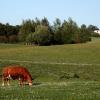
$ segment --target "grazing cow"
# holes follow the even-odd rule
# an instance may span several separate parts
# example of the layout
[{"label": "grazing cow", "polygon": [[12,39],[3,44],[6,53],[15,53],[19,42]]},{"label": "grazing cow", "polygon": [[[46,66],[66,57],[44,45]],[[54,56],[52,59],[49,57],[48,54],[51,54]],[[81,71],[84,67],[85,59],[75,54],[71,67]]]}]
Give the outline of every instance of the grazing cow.
[{"label": "grazing cow", "polygon": [[23,85],[24,82],[28,82],[29,86],[33,85],[32,84],[32,78],[30,74],[27,69],[22,66],[7,66],[3,68],[2,73],[2,82],[3,80],[2,86],[4,86],[6,81],[7,85],[10,85],[9,80],[10,82],[10,79],[16,80],[15,79],[19,80],[19,84],[22,85]]}]

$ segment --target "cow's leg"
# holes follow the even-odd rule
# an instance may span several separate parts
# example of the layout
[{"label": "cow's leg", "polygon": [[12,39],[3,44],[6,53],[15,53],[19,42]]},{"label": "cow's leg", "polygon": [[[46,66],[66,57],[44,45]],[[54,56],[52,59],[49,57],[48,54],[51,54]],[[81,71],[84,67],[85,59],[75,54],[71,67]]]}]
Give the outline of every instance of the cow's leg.
[{"label": "cow's leg", "polygon": [[2,78],[2,86],[6,85],[5,84],[5,81],[3,76]]},{"label": "cow's leg", "polygon": [[23,84],[24,80],[22,76],[19,76],[18,81],[19,79],[19,85],[22,86],[23,86]]},{"label": "cow's leg", "polygon": [[2,80],[2,86],[5,86],[6,83],[9,87],[10,83],[10,78],[8,77],[4,77],[3,75]]},{"label": "cow's leg", "polygon": [[10,86],[10,79],[7,79],[7,85]]},{"label": "cow's leg", "polygon": [[19,83],[20,86],[23,86],[23,80],[20,80]]},{"label": "cow's leg", "polygon": [[11,76],[9,73],[9,76],[7,78],[7,85],[10,86],[10,82]]},{"label": "cow's leg", "polygon": [[2,84],[2,86],[5,86],[5,81],[3,79]]},{"label": "cow's leg", "polygon": [[5,86],[6,81],[7,83],[7,78],[6,77],[2,77],[2,86]]},{"label": "cow's leg", "polygon": [[19,77],[18,81],[19,79],[19,85],[22,86],[23,84],[23,78]]}]

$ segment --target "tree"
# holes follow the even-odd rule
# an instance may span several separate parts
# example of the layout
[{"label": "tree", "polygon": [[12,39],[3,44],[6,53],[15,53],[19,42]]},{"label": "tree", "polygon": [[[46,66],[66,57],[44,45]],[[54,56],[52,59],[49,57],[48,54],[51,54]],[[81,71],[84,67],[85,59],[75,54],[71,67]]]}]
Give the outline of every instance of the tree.
[{"label": "tree", "polygon": [[91,31],[87,28],[85,24],[83,24],[82,26],[81,24],[80,33],[80,42],[83,43],[91,40]]},{"label": "tree", "polygon": [[13,26],[9,24],[10,23],[4,24],[0,23],[0,42],[7,42],[5,43],[12,42],[10,43],[15,42],[19,41],[18,40],[18,39],[22,42],[28,43],[32,43],[34,42],[35,44],[42,45],[59,44],[64,44],[77,43],[86,42],[91,40],[91,33],[93,37],[98,35],[93,33],[94,30],[98,30],[98,28],[97,27],[93,25],[89,25],[88,27],[84,24],[81,25],[81,27],[78,26],[76,22],[74,22],[70,17],[67,21],[65,20],[64,20],[63,24],[59,18],[55,18],[57,19],[55,20],[53,25],[51,26],[47,18],[45,16],[44,18],[40,20],[41,19],[35,18],[35,20],[23,20],[22,25],[18,26],[19,25]]},{"label": "tree", "polygon": [[5,35],[5,25],[1,23],[0,24],[0,36]]},{"label": "tree", "polygon": [[61,20],[58,18],[57,18],[54,23],[53,30],[53,34],[54,32],[53,37],[54,41],[53,39],[53,44],[62,44],[62,27]]},{"label": "tree", "polygon": [[17,38],[20,26],[13,26],[8,23],[6,24],[1,24],[0,22],[0,42],[7,42],[5,43],[12,42],[10,43],[15,42],[19,41],[18,40],[18,36]]},{"label": "tree", "polygon": [[21,28],[19,32],[19,38],[20,40],[25,42],[26,39],[29,34],[35,31],[35,22],[30,20],[26,20],[25,22],[24,19],[21,27]]},{"label": "tree", "polygon": [[36,26],[40,25],[41,24],[41,20],[40,22],[39,18],[36,17],[35,20]]},{"label": "tree", "polygon": [[81,29],[86,29],[88,27],[84,24],[82,24],[81,27]]},{"label": "tree", "polygon": [[49,26],[49,22],[47,18],[45,16],[41,21],[41,25],[46,26],[50,27]]},{"label": "tree", "polygon": [[26,38],[26,44],[28,45],[32,45],[33,43],[34,38],[33,37],[34,33],[30,33]]},{"label": "tree", "polygon": [[88,28],[90,31],[99,30],[99,28],[98,27],[93,25],[89,25]]},{"label": "tree", "polygon": [[79,35],[78,31],[78,27],[76,23],[77,22],[74,22],[70,17],[67,22],[66,19],[62,25],[62,39],[64,44],[69,43],[76,43],[77,41],[75,40],[79,38],[79,37],[78,33]]},{"label": "tree", "polygon": [[38,45],[49,45],[51,41],[51,35],[49,30],[47,26],[39,25],[36,27],[36,29],[33,35],[33,42]]}]

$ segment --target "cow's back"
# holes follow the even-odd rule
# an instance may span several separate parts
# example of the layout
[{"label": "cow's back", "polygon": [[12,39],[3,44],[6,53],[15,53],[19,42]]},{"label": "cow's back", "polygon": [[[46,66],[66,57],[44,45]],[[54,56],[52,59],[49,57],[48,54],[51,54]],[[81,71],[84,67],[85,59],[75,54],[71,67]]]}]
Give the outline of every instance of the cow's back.
[{"label": "cow's back", "polygon": [[18,75],[19,74],[24,76],[25,78],[27,74],[28,75],[30,76],[29,72],[28,71],[25,67],[21,66],[7,66],[3,68],[3,72],[2,72],[4,76],[9,75],[9,74],[13,76],[14,75]]}]

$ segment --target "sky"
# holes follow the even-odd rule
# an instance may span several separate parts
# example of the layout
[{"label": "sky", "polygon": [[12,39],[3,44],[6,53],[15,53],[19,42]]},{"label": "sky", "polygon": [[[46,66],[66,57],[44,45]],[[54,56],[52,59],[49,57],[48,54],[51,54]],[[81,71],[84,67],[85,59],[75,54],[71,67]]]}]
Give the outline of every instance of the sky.
[{"label": "sky", "polygon": [[50,23],[52,24],[55,20],[57,18],[61,19],[62,23],[65,18],[66,21],[70,17],[79,25],[83,24],[90,25],[90,24],[95,25],[100,28],[100,0],[0,0],[0,22],[3,23],[10,23],[12,25],[20,25],[22,22],[22,20],[31,19],[35,19],[37,16],[40,19],[47,17]]}]

